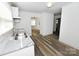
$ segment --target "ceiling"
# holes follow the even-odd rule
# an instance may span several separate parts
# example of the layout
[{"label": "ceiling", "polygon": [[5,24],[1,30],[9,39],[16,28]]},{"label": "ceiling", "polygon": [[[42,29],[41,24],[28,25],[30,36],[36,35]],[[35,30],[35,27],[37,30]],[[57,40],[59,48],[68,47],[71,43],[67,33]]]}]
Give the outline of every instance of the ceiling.
[{"label": "ceiling", "polygon": [[47,12],[60,13],[61,12],[61,8],[65,5],[69,4],[71,2],[54,2],[52,3],[52,7],[50,8],[47,7],[47,2],[11,2],[11,5],[19,7],[20,10],[28,11],[33,12]]}]

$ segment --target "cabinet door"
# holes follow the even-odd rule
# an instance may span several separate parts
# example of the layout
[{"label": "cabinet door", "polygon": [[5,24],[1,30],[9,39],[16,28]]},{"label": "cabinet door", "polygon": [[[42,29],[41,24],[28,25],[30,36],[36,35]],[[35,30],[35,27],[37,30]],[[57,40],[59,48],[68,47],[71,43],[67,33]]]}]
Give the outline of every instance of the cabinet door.
[{"label": "cabinet door", "polygon": [[11,9],[10,5],[6,2],[0,2],[0,35],[1,35],[10,30],[13,28],[13,24],[12,20],[14,20],[12,18]]},{"label": "cabinet door", "polygon": [[18,7],[14,7],[10,8],[12,9],[12,16],[13,18],[17,18],[19,16],[18,13]]}]

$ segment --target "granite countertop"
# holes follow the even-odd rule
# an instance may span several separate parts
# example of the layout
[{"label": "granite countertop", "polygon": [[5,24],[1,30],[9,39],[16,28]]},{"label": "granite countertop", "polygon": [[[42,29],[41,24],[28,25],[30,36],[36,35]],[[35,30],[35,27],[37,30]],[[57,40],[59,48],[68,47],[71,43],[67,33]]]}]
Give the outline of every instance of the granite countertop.
[{"label": "granite countertop", "polygon": [[[23,48],[22,46],[21,48],[21,44],[20,39],[16,40],[14,40],[14,37],[10,37],[10,39],[5,41],[2,48],[2,46],[0,46],[0,55],[5,55],[3,54],[11,53],[13,50],[13,52],[17,50],[21,50],[20,49],[29,47],[33,45],[34,45],[34,43],[30,37],[31,36],[27,36],[27,38],[23,38],[22,41]],[[1,44],[1,43],[0,42],[0,44]]]}]

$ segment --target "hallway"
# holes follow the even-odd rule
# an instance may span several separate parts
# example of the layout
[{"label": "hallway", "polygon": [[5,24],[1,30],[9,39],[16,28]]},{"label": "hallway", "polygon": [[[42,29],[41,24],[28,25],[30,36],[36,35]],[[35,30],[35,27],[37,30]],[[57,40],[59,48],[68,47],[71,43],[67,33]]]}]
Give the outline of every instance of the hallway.
[{"label": "hallway", "polygon": [[58,55],[62,56],[63,55],[68,56],[72,56],[77,55],[75,56],[79,55],[79,50],[77,50],[63,43],[58,41],[56,36],[53,35],[43,36],[39,34],[39,30],[32,30],[32,38],[35,43],[35,55],[37,56],[41,55],[39,56],[57,56],[55,55],[60,56]]}]

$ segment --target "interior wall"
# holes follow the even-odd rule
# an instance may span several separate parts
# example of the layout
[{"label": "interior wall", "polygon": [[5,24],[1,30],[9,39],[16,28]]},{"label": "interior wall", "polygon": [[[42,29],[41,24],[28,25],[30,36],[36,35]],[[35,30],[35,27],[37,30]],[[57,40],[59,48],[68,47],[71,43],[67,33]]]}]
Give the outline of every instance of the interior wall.
[{"label": "interior wall", "polygon": [[48,35],[53,33],[53,26],[54,14],[45,12],[44,11],[41,15],[40,24],[40,34],[44,35],[42,36]]},{"label": "interior wall", "polygon": [[61,24],[60,32],[60,36],[59,40],[75,48],[79,49],[79,3],[75,2],[77,3],[72,3],[63,7],[62,9],[62,13]]},{"label": "interior wall", "polygon": [[[27,34],[31,35],[31,17],[35,16],[39,18],[37,19],[40,19],[40,13],[27,12],[27,11],[20,10],[20,14],[21,20],[19,26],[20,27],[25,29]],[[39,25],[38,26],[39,28]]]},{"label": "interior wall", "polygon": [[40,34],[44,35],[48,35],[53,33],[53,24],[54,14],[45,12],[41,13],[36,13],[24,11],[20,10],[20,15],[21,19],[19,27],[24,28],[26,30],[26,34],[27,32],[30,36],[31,34],[31,28],[32,30],[31,25],[31,17],[35,16],[38,17],[37,24],[36,22],[36,27],[40,30]]}]

